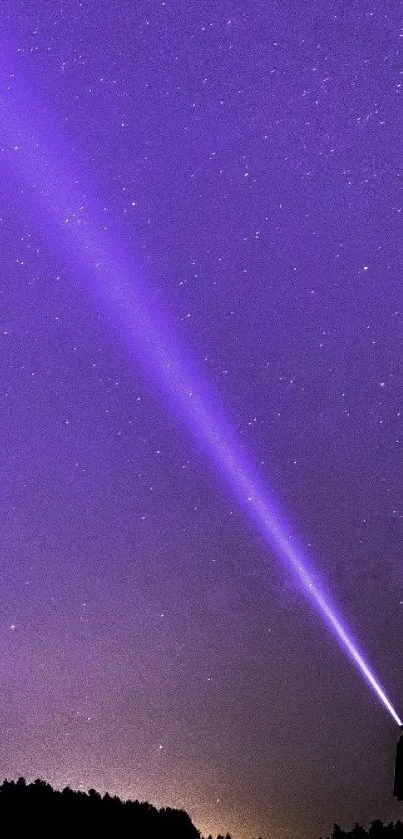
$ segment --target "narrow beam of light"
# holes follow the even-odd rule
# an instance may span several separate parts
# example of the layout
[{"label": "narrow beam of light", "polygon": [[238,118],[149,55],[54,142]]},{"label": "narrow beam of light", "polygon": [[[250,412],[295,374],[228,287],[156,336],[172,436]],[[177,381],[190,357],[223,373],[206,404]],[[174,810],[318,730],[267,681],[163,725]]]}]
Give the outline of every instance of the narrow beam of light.
[{"label": "narrow beam of light", "polygon": [[33,212],[53,250],[59,249],[95,301],[100,306],[136,361],[147,367],[195,438],[198,445],[215,465],[218,474],[247,513],[271,550],[281,557],[346,654],[396,723],[401,726],[401,721],[385,692],[310,566],[291,533],[270,491],[258,476],[221,411],[218,397],[208,386],[183,351],[173,333],[150,304],[150,295],[133,263],[133,259],[125,253],[119,230],[105,230],[105,215],[86,189],[79,166],[74,174],[67,164],[64,148],[56,148],[55,133],[44,120],[43,113],[26,82],[19,85],[15,70],[15,57],[11,56],[7,66],[5,49],[1,55],[0,78],[0,101],[3,129],[3,143],[9,163],[29,212]]}]

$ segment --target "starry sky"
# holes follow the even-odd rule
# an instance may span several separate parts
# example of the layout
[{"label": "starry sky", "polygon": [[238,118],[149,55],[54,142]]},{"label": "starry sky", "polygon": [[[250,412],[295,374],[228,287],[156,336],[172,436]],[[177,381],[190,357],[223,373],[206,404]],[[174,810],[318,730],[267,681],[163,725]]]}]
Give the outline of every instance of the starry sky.
[{"label": "starry sky", "polygon": [[[0,45],[9,57],[1,66],[0,209],[1,525],[0,608],[0,776],[43,777],[59,787],[91,788],[186,809],[204,834],[230,831],[236,839],[316,839],[333,825],[403,815],[391,797],[396,727],[238,504],[141,357],[131,354],[95,293],[88,294],[85,267],[68,258],[68,224],[93,219],[100,242],[109,235],[133,272],[133,294],[140,276],[155,317],[169,324],[183,353],[212,387],[241,445],[271,489],[400,713],[403,709],[402,429],[403,339],[401,128],[403,17],[399,0],[266,0],[81,0],[11,0],[0,7]],[[30,146],[38,147],[34,126],[46,127],[43,160],[50,154],[74,185],[80,204],[73,212],[66,197],[66,231],[43,222],[47,179],[39,174],[36,192],[26,165]]]}]

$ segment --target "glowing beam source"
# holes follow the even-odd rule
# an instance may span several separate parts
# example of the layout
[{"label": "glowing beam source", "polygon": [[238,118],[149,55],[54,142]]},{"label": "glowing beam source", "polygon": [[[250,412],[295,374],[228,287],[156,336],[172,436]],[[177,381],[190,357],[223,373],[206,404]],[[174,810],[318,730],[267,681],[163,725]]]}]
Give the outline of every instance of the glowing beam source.
[{"label": "glowing beam source", "polygon": [[[14,74],[13,60],[6,68],[4,51],[0,87],[0,102],[4,132],[14,174],[22,187],[21,191],[48,236],[52,230],[54,238],[53,248],[59,246],[98,304],[102,304],[110,321],[124,340],[129,350],[149,368],[198,442],[213,461],[233,494],[244,507],[268,545],[283,559],[346,653],[397,724],[401,726],[401,721],[375,675],[359,651],[356,643],[317,581],[303,553],[297,548],[270,492],[260,481],[224,417],[220,414],[217,397],[208,387],[183,354],[167,325],[150,308],[149,295],[131,262],[118,251],[122,240],[119,231],[105,232],[105,216],[89,198],[81,177],[74,177],[67,167],[65,151],[55,148],[55,135],[38,115],[40,110],[26,84],[19,90]],[[45,141],[50,132],[51,144]]]}]

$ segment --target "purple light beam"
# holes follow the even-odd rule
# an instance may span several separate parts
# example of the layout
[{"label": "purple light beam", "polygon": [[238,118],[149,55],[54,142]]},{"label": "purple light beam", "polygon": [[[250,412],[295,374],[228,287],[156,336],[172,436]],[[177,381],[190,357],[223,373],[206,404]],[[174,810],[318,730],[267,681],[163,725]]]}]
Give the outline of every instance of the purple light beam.
[{"label": "purple light beam", "polygon": [[215,464],[220,476],[249,516],[269,547],[283,560],[345,652],[399,727],[402,722],[374,673],[359,650],[356,642],[321,586],[302,551],[298,548],[272,494],[261,482],[220,410],[218,397],[209,387],[186,356],[167,324],[150,306],[150,297],[131,256],[123,255],[122,235],[108,223],[109,231],[105,231],[105,215],[84,184],[80,167],[75,167],[78,177],[67,164],[68,155],[63,147],[56,148],[57,129],[46,122],[37,96],[33,95],[26,80],[17,85],[15,56],[6,61],[6,50],[2,50],[0,71],[0,102],[4,152],[1,159],[7,159],[29,212],[34,213],[47,241],[53,236],[52,249],[59,247],[97,305],[102,307],[131,354],[148,368],[196,439],[198,444]]}]

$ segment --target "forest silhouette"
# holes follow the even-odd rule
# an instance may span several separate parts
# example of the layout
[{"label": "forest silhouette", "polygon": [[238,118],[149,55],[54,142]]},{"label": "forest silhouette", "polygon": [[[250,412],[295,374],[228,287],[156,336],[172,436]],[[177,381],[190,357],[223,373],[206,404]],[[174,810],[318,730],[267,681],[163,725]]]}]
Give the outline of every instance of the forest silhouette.
[{"label": "forest silhouette", "polygon": [[[0,787],[0,836],[55,838],[60,836],[87,837],[105,837],[141,839],[203,839],[185,811],[168,807],[159,809],[146,802],[124,801],[107,793],[103,796],[92,788],[88,792],[71,790],[68,786],[61,791],[55,790],[45,781],[39,779],[30,784],[21,777],[16,781],[5,780]],[[218,836],[217,839],[231,839],[228,833],[226,837]]]},{"label": "forest silhouette", "polygon": [[395,822],[391,822],[386,824],[379,820],[374,820],[371,824],[368,830],[367,830],[357,823],[348,831],[342,830],[338,824],[334,825],[331,839],[403,839],[403,823],[399,820]]},{"label": "forest silhouette", "polygon": [[[39,779],[30,784],[22,776],[16,781],[5,779],[0,787],[0,837],[64,837],[104,837],[140,839],[203,839],[186,811],[167,807],[159,809],[146,802],[132,801],[122,801],[118,796],[102,795],[92,788],[88,792],[71,790],[68,786],[61,791],[53,789],[49,783]],[[335,823],[330,839],[403,839],[403,823],[398,821],[385,824],[375,819],[367,830],[356,823],[351,830],[345,831]],[[228,833],[224,836],[218,835],[216,839],[232,839]]]}]

